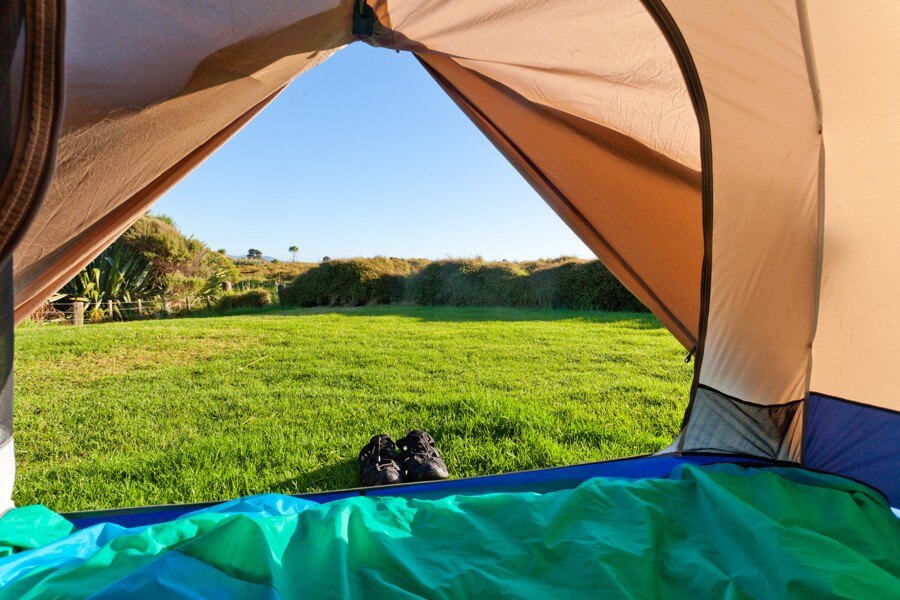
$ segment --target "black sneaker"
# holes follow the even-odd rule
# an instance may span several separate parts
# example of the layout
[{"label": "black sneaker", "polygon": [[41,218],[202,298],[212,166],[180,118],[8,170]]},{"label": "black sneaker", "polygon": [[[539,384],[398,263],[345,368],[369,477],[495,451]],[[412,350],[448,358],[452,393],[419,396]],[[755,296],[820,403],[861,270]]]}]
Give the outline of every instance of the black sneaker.
[{"label": "black sneaker", "polygon": [[435,441],[430,434],[422,430],[409,431],[404,438],[398,440],[397,445],[401,451],[400,459],[405,473],[406,482],[423,481],[448,479],[449,475],[446,465],[434,445]]},{"label": "black sneaker", "polygon": [[360,468],[359,474],[360,484],[365,487],[394,484],[403,482],[401,466],[397,460],[396,447],[393,441],[388,435],[380,434],[371,438],[370,442],[363,447],[359,454]]}]

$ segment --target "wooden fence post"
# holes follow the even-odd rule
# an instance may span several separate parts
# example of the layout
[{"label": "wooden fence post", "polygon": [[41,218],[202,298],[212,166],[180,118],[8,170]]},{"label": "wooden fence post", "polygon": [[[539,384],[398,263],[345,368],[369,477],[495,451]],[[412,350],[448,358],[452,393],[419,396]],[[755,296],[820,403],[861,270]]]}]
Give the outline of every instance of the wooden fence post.
[{"label": "wooden fence post", "polygon": [[73,325],[79,326],[83,326],[84,322],[84,302],[75,302],[73,305]]},{"label": "wooden fence post", "polygon": [[111,320],[114,319],[114,315],[113,302],[111,299],[107,301],[108,315]]},{"label": "wooden fence post", "polygon": [[191,306],[190,297],[185,297],[185,303],[186,313],[190,315]]},{"label": "wooden fence post", "polygon": [[232,291],[232,282],[230,281],[225,281],[225,291],[229,293]]},{"label": "wooden fence post", "polygon": [[143,314],[142,299],[138,298],[136,302],[136,308],[138,316],[142,316]]}]

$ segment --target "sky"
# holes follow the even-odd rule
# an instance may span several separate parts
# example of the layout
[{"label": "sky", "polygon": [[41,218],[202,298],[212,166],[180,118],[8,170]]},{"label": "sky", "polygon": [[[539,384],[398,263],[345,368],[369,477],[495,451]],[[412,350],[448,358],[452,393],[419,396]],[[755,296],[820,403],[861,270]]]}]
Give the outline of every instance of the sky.
[{"label": "sky", "polygon": [[152,212],[170,215],[182,231],[232,255],[245,255],[250,247],[282,260],[291,258],[288,247],[299,246],[298,260],[380,255],[412,258],[483,257],[489,260],[525,260],[566,255],[592,257],[590,252],[440,89],[410,55],[353,43],[293,82],[269,107],[158,202]]}]

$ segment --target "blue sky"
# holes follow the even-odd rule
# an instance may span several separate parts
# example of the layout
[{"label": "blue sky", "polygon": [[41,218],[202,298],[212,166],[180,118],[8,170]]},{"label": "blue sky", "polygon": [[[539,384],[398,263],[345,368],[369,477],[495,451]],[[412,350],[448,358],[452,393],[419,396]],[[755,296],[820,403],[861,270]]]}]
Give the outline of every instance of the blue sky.
[{"label": "blue sky", "polygon": [[298,79],[247,127],[159,201],[152,211],[170,214],[184,232],[237,256],[252,247],[280,259],[290,258],[287,248],[296,243],[300,260],[375,255],[433,258],[482,256],[487,259],[521,260],[564,255],[593,256],[409,55],[353,44]]}]

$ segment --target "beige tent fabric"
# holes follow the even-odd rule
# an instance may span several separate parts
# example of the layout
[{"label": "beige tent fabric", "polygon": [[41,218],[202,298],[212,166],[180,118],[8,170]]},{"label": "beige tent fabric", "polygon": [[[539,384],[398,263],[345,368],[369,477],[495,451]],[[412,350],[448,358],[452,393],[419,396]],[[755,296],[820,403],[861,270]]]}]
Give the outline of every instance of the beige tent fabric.
[{"label": "beige tent fabric", "polygon": [[21,320],[35,310],[45,299],[63,286],[97,255],[126,231],[129,226],[148,210],[159,197],[190,172],[246,124],[280,92],[281,88],[265,99],[203,144],[138,192],[103,216],[91,226],[74,236],[53,253],[53,262],[64,266],[53,272],[42,272],[41,276],[26,280],[17,290],[16,320]]},{"label": "beige tent fabric", "polygon": [[698,128],[689,97],[678,66],[665,38],[640,0],[598,0],[588,3],[577,0],[495,0],[489,3],[478,0],[389,0],[379,3],[389,30],[377,31],[373,43],[387,47],[452,57],[459,64],[507,87],[535,104],[551,107],[581,119],[609,127],[694,170],[700,169]]},{"label": "beige tent fabric", "polygon": [[795,1],[771,0],[752,2],[709,2],[705,0],[666,0],[666,5],[683,33],[698,70],[709,109],[712,143],[713,213],[711,290],[705,346],[699,382],[742,401],[766,405],[780,404],[804,398],[814,326],[817,281],[820,135],[817,114]]},{"label": "beige tent fabric", "polygon": [[595,2],[531,0],[461,0],[456,2],[393,0],[378,5],[381,24],[370,42],[385,47],[415,51],[435,78],[556,211],[631,291],[641,299],[688,349],[696,345],[699,324],[700,272],[703,251],[697,121],[679,67],[662,33],[639,0],[604,0]]},{"label": "beige tent fabric", "polygon": [[99,0],[69,5],[67,37],[67,101],[55,177],[49,192],[15,254],[16,314],[18,321],[98,253],[146,209],[153,201],[223,141],[222,132],[235,133],[248,115],[301,72],[320,62],[349,41],[352,1],[272,2],[265,0],[198,0],[174,4],[111,0]]},{"label": "beige tent fabric", "polygon": [[900,163],[900,120],[896,117],[900,89],[900,3],[895,0],[868,0],[848,9],[847,3],[835,0],[809,2],[810,28],[822,96],[825,169],[823,270],[817,333],[813,347],[812,391],[900,411]]}]

